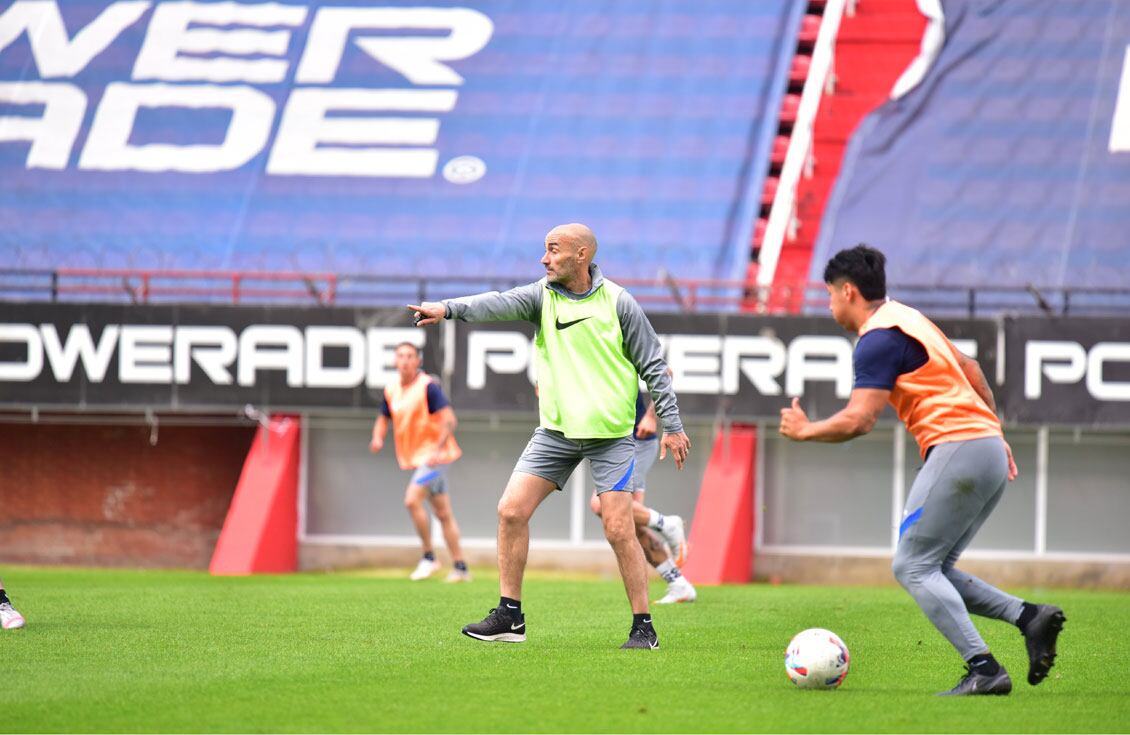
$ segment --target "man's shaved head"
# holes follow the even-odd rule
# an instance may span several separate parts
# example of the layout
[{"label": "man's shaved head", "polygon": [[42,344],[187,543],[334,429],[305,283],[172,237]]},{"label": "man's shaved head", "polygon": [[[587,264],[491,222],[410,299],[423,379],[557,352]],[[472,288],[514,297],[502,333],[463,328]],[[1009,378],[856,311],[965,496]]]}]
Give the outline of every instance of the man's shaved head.
[{"label": "man's shaved head", "polygon": [[597,242],[592,230],[586,225],[578,223],[571,223],[556,226],[545,236],[545,253],[540,261],[546,269],[546,278],[549,283],[558,283],[577,293],[584,293],[591,287],[589,271],[597,250]]},{"label": "man's shaved head", "polygon": [[585,261],[586,265],[594,260],[597,250],[597,242],[594,234],[588,226],[577,222],[555,226],[547,235],[547,242],[553,239],[560,243],[569,247],[575,251],[579,250],[583,247],[585,251]]}]

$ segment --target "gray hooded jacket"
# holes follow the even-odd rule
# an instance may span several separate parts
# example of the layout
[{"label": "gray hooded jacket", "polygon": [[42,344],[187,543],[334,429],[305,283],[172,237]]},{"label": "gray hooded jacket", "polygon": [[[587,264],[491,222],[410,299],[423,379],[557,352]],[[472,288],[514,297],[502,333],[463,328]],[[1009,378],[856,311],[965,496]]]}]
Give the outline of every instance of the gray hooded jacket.
[{"label": "gray hooded jacket", "polygon": [[[625,352],[649,390],[665,432],[674,433],[683,431],[676,398],[658,337],[642,309],[632,296],[625,289],[619,296],[616,306],[624,342]],[[574,294],[559,284],[548,282],[544,279],[500,293],[496,291],[442,301],[445,307],[445,317],[471,322],[525,320],[533,323],[539,329],[544,290],[547,286],[566,298],[577,300],[585,299],[602,286],[604,279],[599,267],[594,263],[589,266],[592,285],[588,293]]]}]

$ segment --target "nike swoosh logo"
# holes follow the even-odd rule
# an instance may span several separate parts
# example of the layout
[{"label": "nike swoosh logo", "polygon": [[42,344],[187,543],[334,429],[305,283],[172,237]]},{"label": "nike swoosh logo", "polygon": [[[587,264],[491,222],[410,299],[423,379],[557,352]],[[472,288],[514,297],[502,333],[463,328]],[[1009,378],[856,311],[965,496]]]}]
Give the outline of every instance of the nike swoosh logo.
[{"label": "nike swoosh logo", "polygon": [[517,609],[517,606],[512,606],[508,604],[505,606],[509,609]]},{"label": "nike swoosh logo", "polygon": [[652,619],[647,619],[643,621],[643,622],[647,624],[651,624],[652,623]]},{"label": "nike swoosh logo", "polygon": [[518,629],[524,628],[524,623],[521,623],[517,624],[511,624],[510,629],[513,631],[520,630]]},{"label": "nike swoosh logo", "polygon": [[563,330],[578,323],[586,320],[592,317],[590,315],[585,317],[567,322],[562,322],[559,317],[556,318],[555,325],[558,330]]}]

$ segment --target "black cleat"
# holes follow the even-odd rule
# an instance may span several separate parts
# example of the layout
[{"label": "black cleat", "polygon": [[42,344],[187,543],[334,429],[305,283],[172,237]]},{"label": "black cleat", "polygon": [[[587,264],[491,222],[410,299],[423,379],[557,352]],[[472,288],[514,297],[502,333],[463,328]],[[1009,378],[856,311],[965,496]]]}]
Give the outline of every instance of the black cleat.
[{"label": "black cleat", "polygon": [[514,615],[508,614],[499,608],[492,608],[482,622],[465,625],[462,629],[463,634],[479,640],[491,642],[507,642],[516,643],[525,641],[525,630],[524,615]]},{"label": "black cleat", "polygon": [[967,673],[954,688],[946,692],[941,692],[938,696],[991,695],[1008,695],[1012,689],[1011,679],[1002,665],[996,674],[991,675],[979,673],[967,666]]},{"label": "black cleat", "polygon": [[659,644],[657,634],[653,627],[649,625],[645,627],[635,626],[631,629],[628,640],[621,647],[621,649],[659,649]]},{"label": "black cleat", "polygon": [[1056,641],[1066,619],[1063,612],[1060,608],[1050,605],[1037,605],[1037,613],[1022,632],[1024,636],[1029,659],[1028,684],[1037,685],[1045,679],[1053,666],[1056,655]]}]

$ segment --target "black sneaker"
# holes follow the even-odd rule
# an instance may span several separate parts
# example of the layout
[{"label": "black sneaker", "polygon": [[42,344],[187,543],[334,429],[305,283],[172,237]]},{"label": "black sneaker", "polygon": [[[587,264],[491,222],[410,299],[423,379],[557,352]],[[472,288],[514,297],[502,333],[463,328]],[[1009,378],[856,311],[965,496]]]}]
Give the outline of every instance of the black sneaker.
[{"label": "black sneaker", "polygon": [[462,634],[483,641],[516,643],[525,641],[525,630],[524,615],[514,615],[508,614],[499,608],[492,608],[489,613],[481,622],[469,624],[462,628]]},{"label": "black sneaker", "polygon": [[621,647],[621,649],[657,649],[659,645],[657,634],[653,627],[649,625],[645,627],[635,626],[631,629],[628,640]]},{"label": "black sneaker", "polygon": [[1028,684],[1035,685],[1041,683],[1054,665],[1057,638],[1066,619],[1061,609],[1051,605],[1037,605],[1037,613],[1022,632],[1024,636],[1029,659]]},{"label": "black sneaker", "polygon": [[1012,688],[1011,680],[1005,668],[1001,666],[996,674],[991,675],[979,673],[967,666],[967,673],[954,688],[946,692],[941,692],[938,696],[989,695],[1006,695],[1010,693]]}]

